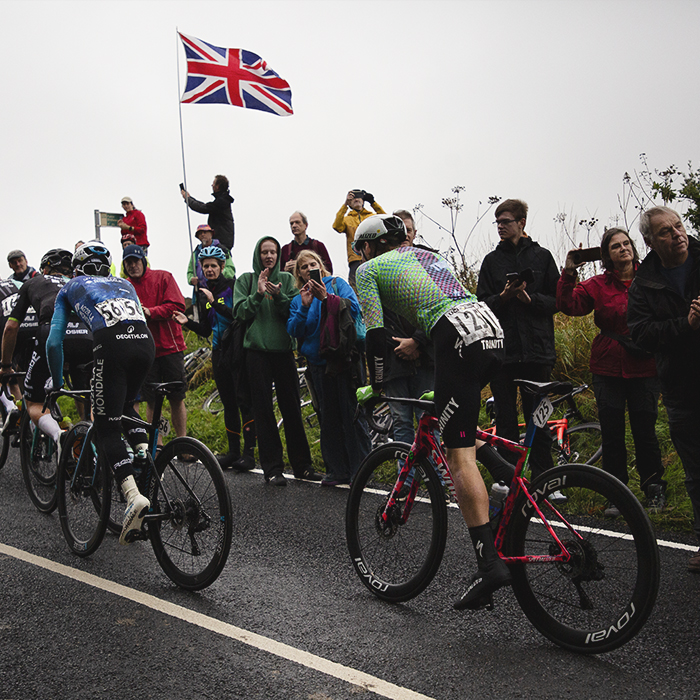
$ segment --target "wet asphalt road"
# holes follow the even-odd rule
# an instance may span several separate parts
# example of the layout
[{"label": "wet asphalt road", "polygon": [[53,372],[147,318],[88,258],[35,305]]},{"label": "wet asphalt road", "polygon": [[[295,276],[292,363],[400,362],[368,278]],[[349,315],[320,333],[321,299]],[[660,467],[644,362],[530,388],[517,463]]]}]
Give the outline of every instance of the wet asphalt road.
[{"label": "wet asphalt road", "polygon": [[[12,450],[7,465],[0,472],[0,543],[124,586],[291,647],[283,657],[107,591],[7,553],[0,554],[0,700],[35,698],[300,698],[313,700],[383,697],[344,678],[356,670],[398,686],[396,697],[411,697],[402,688],[433,698],[700,698],[700,577],[685,572],[689,552],[662,547],[662,587],[655,611],[640,634],[623,648],[599,657],[576,656],[549,643],[527,622],[510,591],[499,592],[494,612],[456,613],[450,605],[467,581],[474,564],[469,538],[457,512],[451,512],[447,551],[437,577],[422,595],[403,605],[388,605],[374,598],[355,577],[344,542],[344,508],[347,491],[291,481],[286,489],[265,486],[259,474],[226,474],[235,512],[234,539],[228,563],[217,583],[197,594],[180,591],[163,575],[147,542],[122,549],[109,533],[97,553],[85,561],[69,554],[56,515],[43,516],[33,508],[24,489],[16,450]],[[296,649],[339,664],[341,679],[289,658]],[[691,544],[693,539],[659,533],[659,537]]]}]

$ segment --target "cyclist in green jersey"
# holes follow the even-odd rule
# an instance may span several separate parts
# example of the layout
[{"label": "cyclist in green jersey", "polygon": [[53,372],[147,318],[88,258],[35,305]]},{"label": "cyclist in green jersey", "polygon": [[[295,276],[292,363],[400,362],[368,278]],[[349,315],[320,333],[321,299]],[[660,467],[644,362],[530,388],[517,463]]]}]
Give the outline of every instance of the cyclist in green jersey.
[{"label": "cyclist in green jersey", "polygon": [[482,390],[503,358],[503,332],[498,321],[489,308],[464,289],[443,257],[432,251],[413,247],[399,247],[406,236],[403,220],[391,214],[369,217],[358,226],[355,238],[355,248],[365,261],[357,271],[357,290],[367,328],[367,354],[371,386],[363,390],[378,392],[382,385],[386,345],[384,341],[382,305],[406,318],[432,338],[435,350],[435,401],[440,428],[461,511],[469,530],[477,557],[478,569],[465,593],[455,604],[456,609],[479,609],[490,604],[493,591],[511,582],[511,571],[498,556],[489,522],[488,494],[476,462],[475,438]]}]

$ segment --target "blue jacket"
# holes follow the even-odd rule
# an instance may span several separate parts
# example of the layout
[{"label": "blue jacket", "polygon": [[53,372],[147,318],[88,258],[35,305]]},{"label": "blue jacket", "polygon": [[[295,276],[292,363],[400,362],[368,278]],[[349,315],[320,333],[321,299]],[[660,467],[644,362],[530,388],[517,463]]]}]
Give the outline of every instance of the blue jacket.
[{"label": "blue jacket", "polygon": [[[287,324],[287,332],[292,336],[302,341],[300,351],[310,364],[324,366],[327,362],[319,356],[320,327],[322,304],[320,300],[313,298],[309,307],[303,307],[301,295],[293,297],[290,308],[290,314]],[[333,281],[335,281],[338,295],[351,301],[351,314],[355,320],[361,312],[360,306],[354,291],[343,279],[331,276],[322,278],[328,294],[335,294],[333,287]]]}]

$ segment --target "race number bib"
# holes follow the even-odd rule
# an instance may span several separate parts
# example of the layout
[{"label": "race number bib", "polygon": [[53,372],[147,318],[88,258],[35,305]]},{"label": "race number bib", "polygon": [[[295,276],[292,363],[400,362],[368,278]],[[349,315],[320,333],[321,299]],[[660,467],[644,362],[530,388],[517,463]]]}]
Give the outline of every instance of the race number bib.
[{"label": "race number bib", "polygon": [[139,303],[131,299],[123,298],[117,298],[113,299],[109,299],[98,303],[94,306],[103,318],[106,326],[110,327],[118,323],[125,321],[140,321],[145,322],[145,318],[143,314]]},{"label": "race number bib", "polygon": [[450,321],[458,332],[465,346],[470,345],[475,342],[484,339],[503,339],[503,332],[498,320],[489,307],[484,302],[468,302],[451,308],[445,313],[445,317]]},{"label": "race number bib", "polygon": [[554,408],[552,403],[548,396],[545,396],[532,414],[532,419],[537,428],[544,428],[547,424],[548,419],[552,415]]}]

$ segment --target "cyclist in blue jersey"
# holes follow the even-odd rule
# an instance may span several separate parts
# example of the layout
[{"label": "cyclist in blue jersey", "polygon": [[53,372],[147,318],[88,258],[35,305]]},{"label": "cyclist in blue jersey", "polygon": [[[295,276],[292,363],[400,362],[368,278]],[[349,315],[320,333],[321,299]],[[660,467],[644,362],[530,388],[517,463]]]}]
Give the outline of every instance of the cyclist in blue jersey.
[{"label": "cyclist in blue jersey", "polygon": [[[110,276],[111,254],[99,241],[90,241],[76,249],[72,261],[74,276],[58,293],[46,347],[53,387],[62,387],[63,341],[70,314],[74,312],[87,324],[93,334],[93,360],[92,404],[95,430],[103,454],[114,473],[115,483],[119,484],[127,501],[120,543],[129,544],[127,534],[133,530],[140,530],[142,521],[150,506],[149,500],[140,493],[135,482],[132,462],[122,438],[121,415],[137,416],[134,401],[154,359],[155,351],[154,342],[146,324],[142,308],[134,287],[128,281]],[[127,440],[136,452],[147,447],[148,436],[144,428],[129,428],[126,432]]]},{"label": "cyclist in blue jersey", "polygon": [[358,226],[355,237],[355,248],[364,261],[357,271],[357,289],[367,328],[366,344],[371,387],[363,387],[365,393],[379,391],[382,385],[386,349],[382,305],[407,319],[432,339],[435,352],[435,401],[440,429],[461,512],[468,527],[477,557],[478,569],[465,593],[455,604],[456,609],[479,609],[490,604],[493,592],[511,581],[510,570],[497,554],[489,521],[488,494],[476,462],[475,436],[481,399],[481,390],[503,358],[503,331],[490,309],[465,290],[444,259],[433,251],[399,245],[406,237],[405,226],[401,218],[391,215],[380,215],[367,218]]}]

